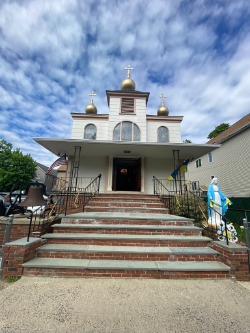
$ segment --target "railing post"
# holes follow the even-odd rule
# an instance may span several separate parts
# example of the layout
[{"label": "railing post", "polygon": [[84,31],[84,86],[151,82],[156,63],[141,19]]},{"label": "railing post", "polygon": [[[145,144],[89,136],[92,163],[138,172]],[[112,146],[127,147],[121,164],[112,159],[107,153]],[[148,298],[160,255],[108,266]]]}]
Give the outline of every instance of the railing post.
[{"label": "railing post", "polygon": [[98,177],[98,184],[97,193],[99,193],[100,185],[101,174],[99,174]]},{"label": "railing post", "polygon": [[250,267],[250,238],[249,229],[249,225],[250,221],[249,223],[245,217],[243,220],[243,224],[245,232],[246,244],[248,251],[248,259],[249,269]]},{"label": "railing post", "polygon": [[156,183],[155,176],[153,176],[153,182],[154,190],[154,194],[156,194]]},{"label": "railing post", "polygon": [[[13,219],[14,217],[13,215],[9,215],[7,223],[5,230],[5,233],[3,243],[2,245],[4,245],[10,241],[10,236],[13,223]],[[0,268],[0,278],[2,277],[3,265],[4,261],[4,257],[2,256]]]},{"label": "railing post", "polygon": [[30,216],[30,220],[29,227],[28,231],[27,242],[29,242],[30,235],[32,223],[33,221],[33,211]]},{"label": "railing post", "polygon": [[224,222],[225,230],[226,244],[229,245],[228,235],[227,222],[222,220]]},{"label": "railing post", "polygon": [[[13,221],[14,216],[13,215],[9,215],[5,230],[4,240],[3,241],[3,245],[4,245],[10,241],[11,229],[12,229]],[[0,268],[0,278],[2,277],[4,261],[4,258],[2,254],[2,256]]]},{"label": "railing post", "polygon": [[71,187],[68,187],[66,197],[65,210],[64,214],[66,217],[67,213],[68,203],[69,191],[69,189],[71,193]]},{"label": "railing post", "polygon": [[6,227],[5,232],[5,234],[3,244],[5,244],[9,242],[10,238],[11,231],[13,223],[13,219],[14,217],[13,215],[9,215],[9,216]]}]

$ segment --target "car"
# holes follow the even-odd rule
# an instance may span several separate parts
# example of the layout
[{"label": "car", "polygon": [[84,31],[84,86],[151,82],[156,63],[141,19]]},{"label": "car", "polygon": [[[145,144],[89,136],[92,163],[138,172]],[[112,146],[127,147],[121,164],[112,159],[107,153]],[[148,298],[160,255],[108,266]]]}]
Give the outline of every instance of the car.
[{"label": "car", "polygon": [[26,215],[27,213],[30,217],[31,214],[35,215],[39,215],[42,216],[44,214],[46,206],[44,205],[42,206],[31,206],[27,207],[26,211]]},{"label": "car", "polygon": [[[44,214],[46,207],[46,203],[45,205],[39,206],[28,206],[26,209],[26,215],[27,213],[30,217],[31,215],[32,214],[38,216],[38,215],[41,216]],[[49,199],[49,197],[45,196],[44,194],[43,197],[47,202]]]},{"label": "car", "polygon": [[4,202],[5,207],[8,208],[10,205],[9,197],[8,193],[3,193],[3,191],[0,195],[0,201]]}]

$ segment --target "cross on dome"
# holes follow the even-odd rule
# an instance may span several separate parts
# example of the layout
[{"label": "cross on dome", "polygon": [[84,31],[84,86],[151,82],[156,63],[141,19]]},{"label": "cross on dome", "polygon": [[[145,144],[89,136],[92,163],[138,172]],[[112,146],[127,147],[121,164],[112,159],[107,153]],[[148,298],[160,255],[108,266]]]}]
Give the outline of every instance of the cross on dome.
[{"label": "cross on dome", "polygon": [[91,103],[93,103],[93,97],[97,95],[96,94],[96,93],[92,91],[92,92],[88,95],[92,97],[91,99]]},{"label": "cross on dome", "polygon": [[127,67],[123,69],[127,70],[127,77],[130,78],[130,71],[133,70],[132,66],[131,68],[129,64],[128,67]]},{"label": "cross on dome", "polygon": [[160,98],[162,99],[162,106],[164,106],[164,99],[168,97],[164,96],[164,94],[161,94]]}]

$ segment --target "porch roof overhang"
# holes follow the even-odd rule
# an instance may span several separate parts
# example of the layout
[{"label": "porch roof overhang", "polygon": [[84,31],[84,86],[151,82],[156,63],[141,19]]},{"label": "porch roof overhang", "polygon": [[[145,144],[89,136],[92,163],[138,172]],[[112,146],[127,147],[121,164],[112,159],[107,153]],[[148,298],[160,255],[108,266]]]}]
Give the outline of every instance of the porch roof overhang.
[{"label": "porch roof overhang", "polygon": [[107,141],[90,140],[68,139],[33,138],[36,142],[57,156],[65,154],[70,157],[74,155],[75,147],[81,147],[81,156],[91,157],[102,156],[114,156],[127,158],[138,157],[148,157],[156,159],[165,158],[172,158],[174,149],[175,150],[179,151],[179,159],[196,159],[222,146],[218,144],[206,144],[172,143],[141,142],[129,142]]}]

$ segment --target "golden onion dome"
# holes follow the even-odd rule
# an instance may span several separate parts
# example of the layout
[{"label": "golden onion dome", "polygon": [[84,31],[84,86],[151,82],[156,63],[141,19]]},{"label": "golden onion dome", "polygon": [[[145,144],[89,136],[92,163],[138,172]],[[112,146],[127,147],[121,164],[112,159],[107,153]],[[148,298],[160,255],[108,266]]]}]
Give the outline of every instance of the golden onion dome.
[{"label": "golden onion dome", "polygon": [[93,103],[90,103],[90,104],[86,106],[85,110],[86,114],[97,114],[97,109]]},{"label": "golden onion dome", "polygon": [[124,80],[123,81],[121,85],[121,90],[126,91],[135,91],[135,83],[130,77],[130,71],[134,69],[128,65],[128,67],[124,69],[127,70],[127,78]]},{"label": "golden onion dome", "polygon": [[[86,106],[85,110],[86,114],[97,114],[97,109],[93,102],[93,98],[91,98],[90,104]],[[89,93],[89,96],[96,96],[96,95],[93,91],[90,95]]]},{"label": "golden onion dome", "polygon": [[168,116],[169,112],[168,108],[166,107],[164,103],[164,99],[166,98],[166,95],[165,97],[162,93],[160,97],[162,99],[162,103],[161,108],[160,106],[157,112],[157,115],[160,116]]},{"label": "golden onion dome", "polygon": [[126,90],[132,91],[130,90],[135,91],[135,82],[131,79],[128,77],[124,80],[123,81],[121,85],[121,90],[123,90],[128,91]]},{"label": "golden onion dome", "polygon": [[168,116],[169,112],[168,108],[164,105],[163,105],[158,109],[157,114],[159,116]]}]

